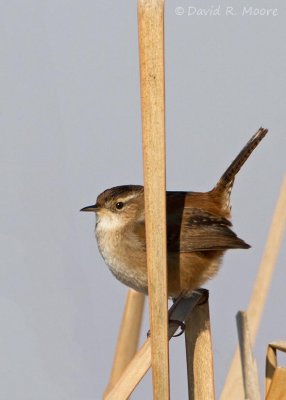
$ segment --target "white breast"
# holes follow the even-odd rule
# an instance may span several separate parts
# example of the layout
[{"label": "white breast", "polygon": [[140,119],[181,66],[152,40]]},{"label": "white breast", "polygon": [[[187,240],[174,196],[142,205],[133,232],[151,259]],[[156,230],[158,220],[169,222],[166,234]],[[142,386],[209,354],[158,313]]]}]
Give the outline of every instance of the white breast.
[{"label": "white breast", "polygon": [[123,227],[124,225],[124,221],[119,215],[109,212],[111,213],[105,213],[107,214],[101,216],[97,214],[96,231],[102,232],[111,231],[115,231]]},{"label": "white breast", "polygon": [[[133,289],[147,292],[147,274],[142,271],[138,271],[137,264],[135,260],[137,251],[140,249],[142,251],[141,245],[137,238],[134,237],[132,232],[126,232],[122,235],[122,229],[124,224],[120,223],[121,222],[115,215],[115,218],[104,216],[104,218],[98,218],[96,226],[96,234],[99,250],[105,262],[114,276],[123,283],[130,287],[135,288]],[[129,248],[131,242],[132,244],[132,250]],[[127,258],[126,256],[128,250],[129,255]],[[130,250],[132,253],[132,257],[130,257]]]}]

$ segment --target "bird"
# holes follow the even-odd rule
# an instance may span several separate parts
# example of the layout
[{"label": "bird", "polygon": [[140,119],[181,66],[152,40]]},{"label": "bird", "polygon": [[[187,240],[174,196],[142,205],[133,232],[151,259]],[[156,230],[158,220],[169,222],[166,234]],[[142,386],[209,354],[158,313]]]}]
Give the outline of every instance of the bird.
[{"label": "bird", "polygon": [[[211,190],[206,192],[184,191],[166,191],[167,248],[167,289],[169,298],[176,298],[183,293],[190,293],[201,286],[216,275],[222,262],[223,254],[230,249],[247,249],[252,247],[236,235],[232,229],[230,196],[236,175],[254,150],[267,133],[268,129],[260,128],[250,139]],[[81,209],[80,211],[96,213],[95,233],[99,250],[105,262],[114,276],[121,282],[131,288],[144,294],[148,294],[144,200],[144,187],[140,185],[123,185],[107,189],[98,196],[95,204]]]}]

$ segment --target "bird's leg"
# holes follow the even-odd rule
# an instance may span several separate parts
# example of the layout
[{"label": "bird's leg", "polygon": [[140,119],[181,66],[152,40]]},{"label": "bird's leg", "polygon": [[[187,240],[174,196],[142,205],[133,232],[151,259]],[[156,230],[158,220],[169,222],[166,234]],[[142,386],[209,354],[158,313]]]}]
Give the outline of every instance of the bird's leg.
[{"label": "bird's leg", "polygon": [[[176,306],[176,305],[182,298],[186,298],[191,296],[191,295],[194,291],[192,290],[183,290],[177,298],[172,298],[173,304],[173,305],[169,311],[169,315],[171,310],[171,309]],[[177,337],[182,335],[184,332],[186,327],[185,323],[179,320],[174,320],[170,318],[169,319],[169,324],[176,324],[179,328],[180,326],[181,330],[178,334],[174,334],[173,337]],[[208,301],[208,291],[204,289],[197,289],[196,291],[201,293],[202,295],[201,301],[197,305],[201,305]]]},{"label": "bird's leg", "polygon": [[[169,310],[169,314],[170,316],[172,309],[176,307],[176,305],[181,299],[185,297],[189,297],[191,295],[192,291],[188,290],[183,290],[179,295],[178,297],[174,298],[172,298],[173,304]],[[182,329],[181,330],[178,334],[175,335],[174,333],[173,337],[177,337],[182,335],[184,333],[185,329],[185,325],[182,321],[169,318],[168,320],[169,324],[175,324]],[[148,330],[147,334],[147,338],[149,338],[151,335],[150,330]]]},{"label": "bird's leg", "polygon": [[[180,293],[178,297],[174,298],[172,298],[173,304],[170,308],[168,312],[169,316],[168,323],[169,321],[169,325],[172,324],[177,325],[177,329],[181,328],[180,332],[175,335],[174,333],[173,337],[177,337],[183,334],[185,330],[185,324],[183,321],[176,319],[172,319],[171,315],[172,316],[174,312],[174,310],[182,300],[191,297],[191,295],[196,293],[197,297],[199,294],[200,298],[198,302],[197,301],[197,306],[201,305],[208,301],[208,290],[199,288],[200,289],[192,290],[185,290]],[[147,334],[148,339],[150,336],[150,329]]]},{"label": "bird's leg", "polygon": [[[169,311],[169,315],[171,310],[171,309],[176,306],[176,305],[182,298],[187,297],[193,292],[188,290],[184,290],[178,295],[180,296],[172,298],[173,304],[173,305]],[[178,334],[174,334],[173,337],[177,337],[182,335],[184,332],[186,327],[184,322],[180,321],[181,320],[176,320],[169,318],[169,324],[176,324],[179,328],[180,326],[181,330]]]}]

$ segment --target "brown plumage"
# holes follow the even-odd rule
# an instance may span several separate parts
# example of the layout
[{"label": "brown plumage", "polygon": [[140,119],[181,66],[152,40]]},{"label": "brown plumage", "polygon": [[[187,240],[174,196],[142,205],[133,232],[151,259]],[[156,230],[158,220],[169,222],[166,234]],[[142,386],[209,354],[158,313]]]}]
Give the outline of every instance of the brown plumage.
[{"label": "brown plumage", "polygon": [[[235,176],[255,148],[267,133],[266,129],[260,128],[256,134],[251,138],[222,176],[214,188],[208,192],[167,192],[167,238],[168,292],[170,296],[176,297],[183,291],[197,288],[217,273],[223,255],[226,250],[239,248],[246,249],[250,247],[232,231],[230,219],[230,196]],[[82,209],[82,211],[95,211],[97,216],[96,229],[96,235],[100,252],[111,271],[120,281],[137,290],[147,293],[147,278],[144,203],[144,190],[142,186],[132,185],[126,185],[108,189],[98,196],[96,204]]]}]

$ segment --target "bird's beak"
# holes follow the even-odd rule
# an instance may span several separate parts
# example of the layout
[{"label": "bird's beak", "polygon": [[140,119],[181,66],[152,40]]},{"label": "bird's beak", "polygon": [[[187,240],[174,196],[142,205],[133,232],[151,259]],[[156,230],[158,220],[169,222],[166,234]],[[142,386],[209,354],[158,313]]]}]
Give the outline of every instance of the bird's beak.
[{"label": "bird's beak", "polygon": [[96,204],[94,205],[88,206],[81,209],[80,211],[89,212],[97,212],[99,209],[100,208],[98,204]]}]

